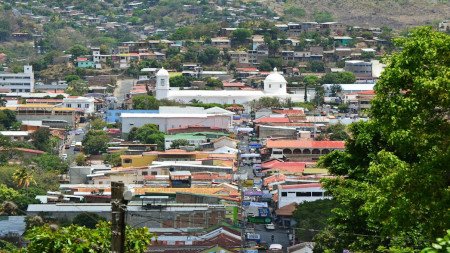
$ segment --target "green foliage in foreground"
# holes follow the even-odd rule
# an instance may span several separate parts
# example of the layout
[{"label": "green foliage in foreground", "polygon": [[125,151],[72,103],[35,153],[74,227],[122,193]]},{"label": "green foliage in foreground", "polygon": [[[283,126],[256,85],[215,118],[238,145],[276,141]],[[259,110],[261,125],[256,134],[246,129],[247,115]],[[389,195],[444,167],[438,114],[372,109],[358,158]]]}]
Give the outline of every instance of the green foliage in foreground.
[{"label": "green foliage in foreground", "polygon": [[[102,221],[98,223],[96,229],[90,229],[83,226],[71,225],[67,227],[63,227],[59,228],[55,225],[47,225],[34,227],[26,233],[26,237],[29,242],[28,247],[19,252],[33,253],[54,252],[77,252],[109,253],[111,249],[111,232],[110,223]],[[127,226],[126,231],[125,252],[136,253],[141,253],[146,251],[151,242],[152,235],[147,228],[132,228]]]},{"label": "green foliage in foreground", "polygon": [[398,40],[397,45],[403,49],[391,56],[380,80],[375,87],[377,95],[372,102],[371,120],[367,122],[359,122],[350,126],[351,137],[347,140],[345,151],[335,151],[324,157],[321,162],[336,178],[323,180],[324,187],[338,203],[338,207],[333,209],[333,216],[329,219],[326,227],[315,239],[316,245],[315,252],[328,251],[341,253],[344,248],[354,252],[416,252],[433,242],[450,227],[450,196],[448,176],[448,166],[450,162],[450,123],[448,119],[450,112],[450,36],[427,27],[422,27],[412,31],[408,37]]}]

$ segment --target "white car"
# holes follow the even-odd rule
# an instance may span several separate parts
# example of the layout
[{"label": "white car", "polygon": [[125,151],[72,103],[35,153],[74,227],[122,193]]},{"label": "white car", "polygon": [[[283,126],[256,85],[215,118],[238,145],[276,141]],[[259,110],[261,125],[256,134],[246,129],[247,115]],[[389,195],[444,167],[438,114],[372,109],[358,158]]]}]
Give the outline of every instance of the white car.
[{"label": "white car", "polygon": [[62,154],[61,157],[63,160],[67,160],[68,156],[67,154]]},{"label": "white car", "polygon": [[76,143],[75,141],[72,141],[70,145],[70,147],[75,147]]},{"label": "white car", "polygon": [[265,227],[266,230],[275,230],[275,225],[272,223],[268,224],[266,224]]}]

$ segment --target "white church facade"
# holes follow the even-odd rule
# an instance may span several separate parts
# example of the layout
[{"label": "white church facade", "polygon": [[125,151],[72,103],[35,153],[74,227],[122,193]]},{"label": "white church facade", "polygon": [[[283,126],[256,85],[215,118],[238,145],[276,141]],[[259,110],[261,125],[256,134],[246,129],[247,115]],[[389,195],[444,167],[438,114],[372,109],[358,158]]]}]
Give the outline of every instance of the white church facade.
[{"label": "white church facade", "polygon": [[168,71],[162,68],[156,73],[156,82],[155,95],[158,100],[165,99],[173,100],[185,103],[188,103],[194,99],[206,103],[233,104],[240,104],[244,105],[253,100],[257,100],[263,97],[276,97],[282,100],[289,98],[294,102],[303,102],[304,98],[303,94],[291,94],[287,93],[287,82],[283,76],[276,69],[267,76],[264,81],[264,90],[187,90],[171,89],[169,79],[170,77]]}]

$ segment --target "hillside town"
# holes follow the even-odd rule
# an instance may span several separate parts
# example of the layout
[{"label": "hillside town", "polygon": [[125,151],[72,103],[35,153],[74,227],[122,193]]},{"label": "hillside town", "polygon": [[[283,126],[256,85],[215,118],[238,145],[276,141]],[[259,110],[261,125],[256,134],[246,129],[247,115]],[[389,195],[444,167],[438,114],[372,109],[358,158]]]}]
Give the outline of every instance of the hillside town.
[{"label": "hillside town", "polygon": [[[373,24],[347,24],[334,19],[332,13],[324,11],[307,12],[290,1],[272,1],[284,7],[281,12],[262,1],[175,1],[171,0],[74,2],[70,1],[4,1],[0,2],[0,187],[0,252],[297,252],[416,252],[430,245],[448,229],[448,168],[449,92],[448,83],[450,22],[443,19],[429,27],[401,29]],[[418,181],[425,173],[424,167],[435,173]],[[431,198],[418,203],[423,193]],[[413,232],[423,237],[411,239]],[[417,223],[412,222],[408,217],[417,217]]]}]

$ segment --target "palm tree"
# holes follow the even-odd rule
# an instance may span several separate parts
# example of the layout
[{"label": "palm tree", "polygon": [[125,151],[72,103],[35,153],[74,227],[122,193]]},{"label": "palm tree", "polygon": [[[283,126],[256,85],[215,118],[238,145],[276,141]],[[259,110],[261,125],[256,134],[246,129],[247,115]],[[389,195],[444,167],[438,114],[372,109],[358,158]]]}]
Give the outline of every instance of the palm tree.
[{"label": "palm tree", "polygon": [[16,183],[18,187],[23,187],[28,188],[31,183],[37,184],[36,183],[32,175],[27,171],[25,167],[22,167],[14,172],[13,177],[13,179]]}]

